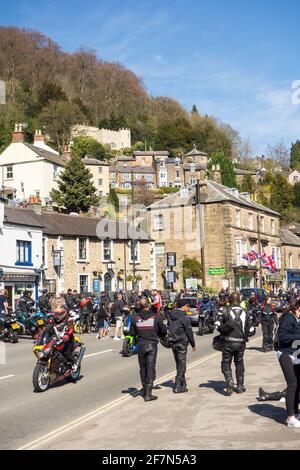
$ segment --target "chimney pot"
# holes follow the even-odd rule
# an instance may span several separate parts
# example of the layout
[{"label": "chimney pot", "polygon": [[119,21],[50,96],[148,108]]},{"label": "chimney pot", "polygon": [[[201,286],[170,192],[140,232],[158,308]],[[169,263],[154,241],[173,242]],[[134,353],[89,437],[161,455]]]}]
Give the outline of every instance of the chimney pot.
[{"label": "chimney pot", "polygon": [[18,123],[16,123],[14,132],[12,134],[12,143],[23,143],[25,140],[24,131],[23,133],[23,128],[22,124]]},{"label": "chimney pot", "polygon": [[35,132],[34,141],[34,145],[35,145],[40,142],[43,143],[44,143],[44,136],[41,131],[42,130],[36,130]]}]

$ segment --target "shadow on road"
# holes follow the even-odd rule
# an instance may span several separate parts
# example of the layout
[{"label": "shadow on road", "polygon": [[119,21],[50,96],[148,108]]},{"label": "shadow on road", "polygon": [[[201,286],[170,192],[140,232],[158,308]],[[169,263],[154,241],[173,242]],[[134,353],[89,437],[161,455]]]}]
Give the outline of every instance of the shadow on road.
[{"label": "shadow on road", "polygon": [[128,394],[132,396],[134,398],[138,397],[139,395],[140,397],[140,389],[138,389],[134,387],[128,387],[130,388],[121,391],[122,394]]},{"label": "shadow on road", "polygon": [[224,390],[225,386],[226,388],[226,383],[223,381],[212,381],[212,380],[206,383],[203,383],[199,385],[199,388],[205,388],[212,389],[216,392],[224,396],[227,396]]},{"label": "shadow on road", "polygon": [[159,385],[162,387],[171,388],[173,388],[171,389],[175,388],[175,382],[172,380],[170,380],[165,382]]},{"label": "shadow on road", "polygon": [[251,412],[256,414],[262,417],[268,418],[280,424],[283,424],[286,418],[286,411],[282,408],[274,406],[274,405],[263,403],[264,404],[260,404],[250,405],[248,408]]},{"label": "shadow on road", "polygon": [[[80,375],[76,381],[68,381],[65,379],[63,379],[51,384],[48,390],[50,390],[58,388],[65,386],[69,384],[75,385],[81,380],[84,378],[84,375]],[[33,393],[38,394],[40,394],[41,393],[34,390],[33,389]]]},{"label": "shadow on road", "polygon": [[262,348],[260,347],[248,347],[247,349],[248,351],[252,351],[263,352]]}]

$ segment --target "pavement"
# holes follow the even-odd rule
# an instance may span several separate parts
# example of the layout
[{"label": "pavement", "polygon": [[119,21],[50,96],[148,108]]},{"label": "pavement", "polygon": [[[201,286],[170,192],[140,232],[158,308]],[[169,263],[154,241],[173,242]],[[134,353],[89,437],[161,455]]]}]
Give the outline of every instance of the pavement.
[{"label": "pavement", "polygon": [[[145,403],[141,397],[136,395],[135,390],[127,390],[131,394],[94,411],[68,423],[63,427],[29,444],[26,448],[57,450],[64,449],[100,450],[133,449],[173,450],[232,449],[299,449],[300,430],[289,429],[284,424],[285,416],[285,404],[279,402],[259,403],[256,399],[259,384],[269,391],[282,390],[285,386],[281,370],[277,362],[276,353],[263,354],[260,349],[261,339],[257,338],[250,342],[245,355],[246,361],[246,382],[247,392],[242,395],[225,396],[223,377],[220,370],[221,354],[211,350],[201,358],[190,359],[187,374],[188,394],[174,395],[172,391],[174,374],[169,374],[158,381],[161,386],[154,392],[159,398],[156,402]],[[165,350],[167,354],[171,357],[171,351]],[[134,357],[135,368],[138,360]]]},{"label": "pavement", "polygon": [[[66,426],[70,421],[77,420],[81,423],[83,416],[93,416],[96,410],[111,409],[112,403],[123,403],[140,385],[137,357],[125,358],[120,354],[122,343],[111,339],[107,341],[100,341],[96,339],[96,335],[81,335],[86,347],[86,352],[83,360],[80,380],[75,384],[63,382],[57,384],[44,393],[40,394],[33,392],[32,375],[36,360],[32,352],[32,339],[20,337],[19,344],[5,344],[6,354],[6,364],[0,364],[0,449],[14,449],[30,447],[30,443],[50,434],[57,436],[57,429]],[[160,346],[157,368],[157,377],[164,377],[171,373],[173,378],[174,361],[170,351]],[[188,359],[191,362],[205,357],[212,352],[211,346],[212,335],[204,337],[195,336],[198,350],[194,353],[190,352]]]}]

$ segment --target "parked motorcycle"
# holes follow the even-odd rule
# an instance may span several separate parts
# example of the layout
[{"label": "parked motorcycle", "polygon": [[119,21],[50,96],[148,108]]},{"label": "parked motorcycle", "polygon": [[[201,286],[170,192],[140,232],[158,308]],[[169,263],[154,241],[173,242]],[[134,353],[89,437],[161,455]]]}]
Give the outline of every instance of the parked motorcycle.
[{"label": "parked motorcycle", "polygon": [[17,319],[19,326],[19,335],[27,335],[33,337],[35,336],[45,327],[46,321],[45,315],[41,312],[34,311],[28,318],[25,312],[17,311],[16,313]]},{"label": "parked motorcycle", "polygon": [[36,392],[44,392],[49,388],[52,383],[65,379],[73,382],[77,381],[80,375],[81,367],[81,363],[86,349],[81,342],[79,335],[74,337],[74,341],[72,355],[75,360],[78,367],[76,371],[72,371],[72,365],[56,347],[57,339],[45,329],[38,337],[34,344],[33,351],[38,360],[33,372],[33,387]]},{"label": "parked motorcycle", "polygon": [[124,338],[122,352],[124,357],[130,357],[137,351],[138,347],[136,343],[134,338],[129,334],[130,332],[130,328],[133,317],[132,311],[128,310],[128,314],[127,312],[123,317],[122,324],[122,329]]},{"label": "parked motorcycle", "polygon": [[0,340],[7,341],[11,343],[17,343],[18,341],[19,324],[18,324],[16,315],[13,313],[11,313],[0,317]]},{"label": "parked motorcycle", "polygon": [[79,309],[75,308],[71,310],[70,309],[69,315],[70,313],[70,316],[73,321],[74,329],[77,334],[81,334],[82,330],[81,329],[81,320],[80,316]]}]

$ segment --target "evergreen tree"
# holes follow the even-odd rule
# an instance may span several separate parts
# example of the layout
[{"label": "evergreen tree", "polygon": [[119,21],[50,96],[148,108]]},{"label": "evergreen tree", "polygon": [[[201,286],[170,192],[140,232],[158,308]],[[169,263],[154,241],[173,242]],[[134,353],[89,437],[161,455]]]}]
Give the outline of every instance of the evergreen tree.
[{"label": "evergreen tree", "polygon": [[63,172],[60,174],[58,184],[58,190],[54,189],[51,193],[50,196],[53,202],[57,204],[60,208],[63,207],[67,210],[67,213],[74,212],[81,213],[87,213],[93,205],[95,206],[99,203],[100,199],[96,194],[96,189],[91,180],[92,176],[88,168],[86,168],[82,159],[77,156],[73,156]]},{"label": "evergreen tree", "polygon": [[231,188],[237,187],[237,182],[233,162],[225,155],[223,151],[220,151],[213,154],[211,159],[208,165],[208,172],[210,173],[213,165],[220,165],[221,174],[222,178],[222,184]]},{"label": "evergreen tree", "polygon": [[298,139],[296,142],[292,144],[291,148],[290,157],[290,165],[293,170],[298,169],[300,169],[300,142]]},{"label": "evergreen tree", "polygon": [[283,219],[289,219],[289,213],[293,207],[294,197],[293,188],[287,181],[285,177],[280,174],[276,174],[273,182],[270,189],[270,208],[280,213]]},{"label": "evergreen tree", "polygon": [[198,114],[199,116],[199,113],[196,105],[194,104],[192,108],[192,109],[191,113],[194,114]]},{"label": "evergreen tree", "polygon": [[[110,207],[111,205],[115,213],[118,213],[119,211],[119,199],[117,194],[114,188],[110,188],[108,199],[108,203]],[[111,212],[110,210],[109,212]]]},{"label": "evergreen tree", "polygon": [[294,197],[294,204],[296,207],[300,207],[300,183],[296,183],[293,189]]},{"label": "evergreen tree", "polygon": [[246,174],[244,177],[242,182],[240,186],[240,190],[243,192],[246,192],[252,194],[255,192],[255,186],[251,175],[250,174]]}]

